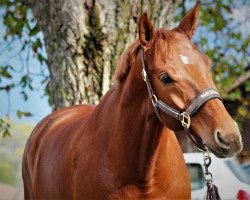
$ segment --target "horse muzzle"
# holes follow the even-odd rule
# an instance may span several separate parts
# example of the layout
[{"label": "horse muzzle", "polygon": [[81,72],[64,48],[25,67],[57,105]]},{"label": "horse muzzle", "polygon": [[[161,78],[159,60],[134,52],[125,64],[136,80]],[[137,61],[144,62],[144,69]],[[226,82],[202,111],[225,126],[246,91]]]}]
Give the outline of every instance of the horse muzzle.
[{"label": "horse muzzle", "polygon": [[232,157],[240,153],[243,148],[242,142],[242,138],[240,134],[240,132],[237,125],[236,125],[234,129],[216,129],[214,133],[214,144],[207,144],[207,146],[209,146],[212,152],[218,157],[224,158],[227,157]]}]

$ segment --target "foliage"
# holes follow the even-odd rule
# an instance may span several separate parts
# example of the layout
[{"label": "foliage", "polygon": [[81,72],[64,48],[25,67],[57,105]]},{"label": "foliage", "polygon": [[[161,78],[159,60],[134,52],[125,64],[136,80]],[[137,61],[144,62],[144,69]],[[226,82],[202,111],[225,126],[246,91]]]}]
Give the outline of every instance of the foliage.
[{"label": "foliage", "polygon": [[[244,26],[248,19],[236,20],[237,13],[250,4],[248,0],[241,0],[237,1],[227,0],[201,0],[200,26],[197,31],[194,39],[197,46],[213,60],[211,67],[214,79],[219,90],[225,99],[233,101],[239,101],[242,105],[239,109],[238,115],[240,119],[248,115],[247,108],[250,102],[247,96],[242,94],[245,91],[250,91],[250,85],[249,81],[244,84],[243,90],[238,89],[228,93],[226,89],[230,87],[235,81],[236,77],[244,74],[249,64],[250,49],[249,45],[250,39],[250,35],[246,33]],[[50,91],[48,85],[49,80],[47,71],[46,55],[44,49],[44,43],[39,26],[32,15],[31,9],[26,6],[23,1],[13,0],[0,0],[0,11],[3,17],[3,23],[5,28],[3,36],[4,42],[0,43],[0,53],[11,51],[16,48],[18,40],[20,49],[14,55],[20,57],[26,52],[25,59],[21,59],[22,66],[12,66],[10,62],[0,63],[0,90],[4,91],[8,94],[13,88],[20,87],[20,94],[24,101],[28,100],[27,90],[32,91],[34,88],[33,81],[35,77],[39,76],[43,77],[41,84],[46,85],[45,94],[50,96]],[[188,10],[195,4],[195,0],[189,1],[184,0],[177,11],[177,15],[176,20],[179,21]],[[33,73],[28,61],[31,53],[40,63],[41,69],[39,73]],[[5,131],[4,137],[10,134],[6,131],[9,127],[6,123],[0,121],[1,132]],[[18,117],[27,116],[33,115],[26,111],[17,110]]]},{"label": "foliage", "polygon": [[3,138],[4,138],[8,136],[10,136],[10,130],[9,132],[10,126],[10,125],[8,121],[9,120],[3,119],[5,118],[0,118],[0,136],[1,134]]},{"label": "foliage", "polygon": [[14,123],[11,121],[7,122],[9,123],[11,128],[9,130],[12,136],[11,138],[6,138],[4,139],[0,138],[0,182],[3,182],[11,185],[16,186],[20,183],[21,179],[21,167],[22,157],[25,145],[28,137],[34,126],[35,125],[23,124],[18,124]]},{"label": "foliage", "polygon": [[10,185],[16,186],[17,184],[17,179],[15,173],[15,172],[11,166],[11,164],[6,162],[0,162],[0,182],[2,182],[6,183]]}]

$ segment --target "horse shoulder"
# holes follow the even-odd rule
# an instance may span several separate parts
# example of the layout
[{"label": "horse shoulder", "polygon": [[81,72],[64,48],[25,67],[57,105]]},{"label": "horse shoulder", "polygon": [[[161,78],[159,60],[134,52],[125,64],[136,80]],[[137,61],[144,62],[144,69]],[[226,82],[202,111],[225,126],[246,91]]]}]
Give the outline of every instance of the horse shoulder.
[{"label": "horse shoulder", "polygon": [[72,137],[79,128],[79,127],[83,125],[86,120],[86,116],[87,116],[93,111],[94,107],[95,106],[84,106],[76,105],[78,106],[73,106],[64,108],[56,111],[52,113],[43,119],[34,129],[28,141],[28,145],[26,146],[30,147],[33,146],[33,148],[38,148],[44,140],[52,139],[54,137],[60,137],[60,140],[63,140],[64,136]]},{"label": "horse shoulder", "polygon": [[[72,106],[55,111],[42,120],[34,129],[27,143],[23,158],[23,178],[26,183],[29,183],[29,187],[33,189],[34,198],[41,198],[39,197],[47,198],[43,195],[58,197],[59,198],[61,194],[56,188],[61,187],[56,184],[61,183],[68,187],[70,187],[69,183],[72,160],[73,150],[74,152],[73,143],[74,139],[79,133],[79,131],[86,121],[91,112],[94,110],[94,106]],[[47,192],[39,193],[38,188],[46,188]],[[63,194],[69,197],[67,194]]]}]

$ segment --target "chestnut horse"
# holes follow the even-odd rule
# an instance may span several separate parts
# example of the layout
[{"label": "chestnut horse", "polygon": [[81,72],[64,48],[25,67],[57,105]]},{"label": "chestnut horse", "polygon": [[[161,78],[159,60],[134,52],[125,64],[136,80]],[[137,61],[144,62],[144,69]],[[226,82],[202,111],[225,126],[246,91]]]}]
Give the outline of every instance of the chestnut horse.
[{"label": "chestnut horse", "polygon": [[[138,23],[139,37],[119,59],[116,73],[117,83],[110,89],[97,106],[85,105],[74,106],[55,111],[44,119],[36,126],[27,143],[23,158],[23,175],[25,199],[82,199],[91,200],[114,199],[190,199],[190,182],[188,173],[180,147],[173,131],[183,128],[180,122],[160,109],[155,108],[141,72],[145,64],[147,75],[156,97],[169,106],[178,110],[184,111],[193,99],[205,89],[210,87],[216,94],[214,83],[209,72],[210,59],[199,51],[197,47],[192,44],[191,39],[197,25],[199,9],[199,2],[194,9],[183,19],[178,27],[172,30],[155,29],[146,14],[141,15]],[[229,115],[219,98],[213,98],[206,102],[191,119],[190,131],[193,136],[199,139],[219,157],[231,157],[242,149],[241,137],[237,125]],[[202,97],[206,96],[203,92]]]}]

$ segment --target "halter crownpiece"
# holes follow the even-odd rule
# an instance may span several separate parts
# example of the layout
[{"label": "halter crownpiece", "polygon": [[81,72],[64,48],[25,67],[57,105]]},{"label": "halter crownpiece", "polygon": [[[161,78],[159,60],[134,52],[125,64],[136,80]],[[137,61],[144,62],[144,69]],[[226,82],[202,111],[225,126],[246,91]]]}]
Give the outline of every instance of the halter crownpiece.
[{"label": "halter crownpiece", "polygon": [[159,113],[159,109],[165,113],[166,114],[180,121],[184,129],[187,133],[188,137],[193,141],[198,148],[204,148],[204,144],[200,144],[192,138],[190,134],[187,130],[188,130],[191,124],[191,116],[193,115],[208,101],[215,98],[222,100],[221,96],[219,94],[215,89],[211,88],[207,88],[200,92],[192,101],[187,107],[186,110],[182,112],[168,105],[162,101],[157,98],[151,85],[149,78],[147,74],[146,69],[144,58],[144,53],[145,52],[141,51],[142,73],[143,78],[147,86],[148,91],[152,101],[153,106],[157,116],[161,122],[162,124],[163,122]]}]

